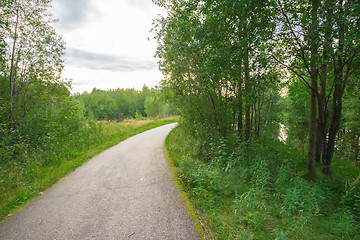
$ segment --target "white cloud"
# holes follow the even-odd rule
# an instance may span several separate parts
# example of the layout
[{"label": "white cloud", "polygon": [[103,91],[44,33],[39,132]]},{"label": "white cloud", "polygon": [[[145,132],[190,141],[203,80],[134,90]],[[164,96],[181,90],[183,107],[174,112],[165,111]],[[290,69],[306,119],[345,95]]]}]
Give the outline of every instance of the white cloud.
[{"label": "white cloud", "polygon": [[69,65],[81,68],[86,68],[96,70],[107,70],[117,72],[124,72],[145,71],[157,69],[157,65],[152,61],[146,60],[127,57],[121,57],[113,55],[93,53],[77,49],[68,48],[65,56],[69,59],[67,62]]},{"label": "white cloud", "polygon": [[85,91],[90,92],[95,88],[104,90],[108,89],[127,88],[134,88],[139,90],[145,85],[149,87],[154,87],[159,84],[158,79],[162,78],[161,77],[161,72],[154,70],[147,71],[125,72],[114,72],[103,70],[95,70],[84,68],[68,67],[64,73],[64,77],[69,78],[76,76],[76,82],[73,78],[72,91],[73,93],[80,92],[80,93]]},{"label": "white cloud", "polygon": [[157,68],[157,61],[154,57],[156,49],[156,45],[155,41],[148,41],[148,37],[151,37],[149,32],[152,26],[152,20],[161,10],[150,0],[54,0],[54,17],[60,19],[54,26],[59,34],[63,35],[67,45],[67,53],[66,57],[64,77],[73,79],[74,92],[88,91],[94,87],[102,89],[106,89],[106,87],[117,88],[123,88],[134,87],[140,89],[146,83],[152,86],[156,85],[161,79],[161,75]]},{"label": "white cloud", "polygon": [[53,3],[53,14],[54,18],[60,20],[55,23],[56,28],[67,29],[72,29],[80,27],[85,24],[91,15],[91,13],[95,10],[89,0],[54,0]]}]

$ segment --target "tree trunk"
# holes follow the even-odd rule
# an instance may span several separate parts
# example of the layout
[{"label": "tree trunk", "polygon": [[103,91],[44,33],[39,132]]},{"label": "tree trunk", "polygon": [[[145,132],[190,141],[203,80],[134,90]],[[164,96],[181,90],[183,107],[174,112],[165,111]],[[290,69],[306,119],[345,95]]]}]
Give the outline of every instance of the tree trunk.
[{"label": "tree trunk", "polygon": [[316,95],[318,90],[317,83],[318,74],[317,63],[318,56],[317,41],[318,38],[317,33],[317,20],[318,16],[317,12],[319,3],[318,0],[312,0],[311,22],[310,33],[309,31],[310,37],[310,42],[311,60],[310,64],[311,78],[310,101],[310,108],[309,125],[308,160],[308,171],[310,176],[316,176],[315,168],[315,164],[316,136],[316,113],[317,115],[316,106]]},{"label": "tree trunk", "polygon": [[244,59],[244,63],[245,83],[246,102],[245,107],[245,141],[249,141],[250,137],[251,127],[251,104],[252,106],[250,99],[251,88],[250,85],[250,75],[249,70],[250,72],[249,65],[249,51],[246,45],[247,50],[246,48]]},{"label": "tree trunk", "polygon": [[310,110],[309,123],[309,127],[308,156],[308,171],[311,176],[315,176],[315,155],[316,135],[316,93],[315,91],[317,83],[312,78],[311,83],[312,90],[311,88],[310,91]]},{"label": "tree trunk", "polygon": [[[331,43],[331,30],[332,32],[330,14],[331,8],[327,12],[325,27],[325,32],[323,52],[322,58],[323,58],[321,67],[320,72],[320,92],[318,95],[318,119],[317,124],[318,124],[317,128],[316,149],[316,162],[320,164],[321,156],[322,154],[326,154],[326,141],[327,131],[326,127],[327,117],[327,109],[326,94],[327,76],[327,72]],[[328,7],[328,1],[325,2],[325,7]]]},{"label": "tree trunk", "polygon": [[238,103],[237,122],[237,126],[239,141],[242,142],[243,140],[243,91],[243,87],[242,66],[240,61],[239,68],[239,80],[237,84],[237,99]]},{"label": "tree trunk", "polygon": [[242,99],[242,91],[241,87],[239,87],[238,97],[238,105],[239,103],[238,110],[238,114],[237,118],[238,122],[237,121],[238,129],[238,135],[241,142],[243,141],[243,109],[242,104],[243,106]]},{"label": "tree trunk", "polygon": [[251,124],[251,128],[254,132],[254,133],[256,132],[257,120],[257,112],[256,112],[257,110],[255,102],[252,106],[252,110],[251,115],[252,113],[251,117],[252,115],[251,120],[252,118]]},{"label": "tree trunk", "polygon": [[[330,126],[329,131],[329,136],[326,148],[326,154],[323,158],[323,165],[322,172],[327,175],[331,175],[331,165],[334,152],[335,146],[336,135],[339,129],[341,118],[342,102],[342,98],[344,91],[345,86],[344,73],[344,60],[343,62],[344,53],[345,26],[341,20],[338,21],[339,31],[338,30],[339,38],[339,43],[338,48],[336,53],[337,55],[337,61],[334,61],[334,91],[332,111],[332,117]],[[343,13],[343,1],[339,0],[338,4],[340,8],[340,12]]]},{"label": "tree trunk", "polygon": [[219,134],[220,136],[225,137],[226,135],[222,130],[221,118],[220,118],[217,110],[217,106],[215,101],[212,95],[213,94],[209,92],[209,96],[211,103],[212,106],[211,107],[213,111],[214,120],[215,128]]},{"label": "tree trunk", "polygon": [[255,117],[254,126],[255,134],[258,138],[260,135],[260,113],[261,95],[260,90],[257,90],[257,98],[254,104],[254,119]]},{"label": "tree trunk", "polygon": [[[335,67],[335,77],[334,81],[335,83],[333,100],[332,113],[332,117],[329,132],[329,136],[326,149],[326,154],[323,158],[323,165],[322,172],[327,175],[331,175],[331,166],[335,143],[336,135],[339,129],[341,117],[342,101],[342,97],[344,89],[343,84],[343,67],[342,56],[338,56],[338,61]],[[343,47],[339,43],[339,52],[342,53]]]},{"label": "tree trunk", "polygon": [[[342,101],[342,97],[344,89],[342,85],[340,84],[336,84],[334,92],[333,103],[333,108],[332,106],[333,113],[330,127],[329,132],[329,136],[326,149],[326,154],[323,155],[322,166],[322,172],[327,175],[331,175],[331,165],[335,147],[335,142],[337,133],[339,129],[341,118]],[[339,72],[341,73],[337,73],[340,75],[342,76],[342,72]],[[337,79],[334,80],[337,81]]]},{"label": "tree trunk", "polygon": [[18,35],[19,14],[19,10],[17,8],[16,15],[16,20],[14,30],[14,36],[11,57],[10,67],[9,86],[9,120],[10,124],[9,127],[10,131],[15,129],[15,123],[13,110],[14,108],[15,85],[16,81],[16,77],[17,61],[15,61],[16,48]]},{"label": "tree trunk", "polygon": [[321,127],[321,123],[319,118],[320,112],[318,112],[317,124],[316,135],[315,152],[315,160],[316,164],[321,162],[322,146],[322,136]]}]

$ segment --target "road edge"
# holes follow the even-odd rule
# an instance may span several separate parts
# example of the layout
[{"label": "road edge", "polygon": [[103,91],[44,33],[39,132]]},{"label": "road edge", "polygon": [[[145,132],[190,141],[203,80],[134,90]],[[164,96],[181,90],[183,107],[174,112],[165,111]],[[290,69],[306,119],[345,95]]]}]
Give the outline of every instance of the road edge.
[{"label": "road edge", "polygon": [[175,167],[168,151],[165,142],[163,147],[165,155],[166,160],[168,164],[168,168],[169,168],[174,185],[175,185],[180,197],[182,200],[187,211],[187,215],[192,219],[195,225],[194,224],[194,228],[200,235],[200,239],[208,240],[212,239],[206,234],[204,225],[202,222],[197,210],[194,208],[185,190],[184,186],[181,182],[179,178]]}]

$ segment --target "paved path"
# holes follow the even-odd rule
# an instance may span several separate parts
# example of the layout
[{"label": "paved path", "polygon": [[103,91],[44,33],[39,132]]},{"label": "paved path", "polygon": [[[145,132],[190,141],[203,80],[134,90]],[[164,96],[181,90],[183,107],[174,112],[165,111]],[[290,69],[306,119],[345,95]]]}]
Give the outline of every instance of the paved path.
[{"label": "paved path", "polygon": [[163,150],[165,137],[175,124],[171,124],[142,133],[130,138],[102,153],[82,166],[41,195],[22,210],[0,225],[0,240],[18,239],[25,240],[32,239],[36,240],[45,239],[147,239],[183,239],[190,240],[199,238],[198,234],[194,229],[194,225],[191,219],[187,216],[185,207],[172,180]]}]

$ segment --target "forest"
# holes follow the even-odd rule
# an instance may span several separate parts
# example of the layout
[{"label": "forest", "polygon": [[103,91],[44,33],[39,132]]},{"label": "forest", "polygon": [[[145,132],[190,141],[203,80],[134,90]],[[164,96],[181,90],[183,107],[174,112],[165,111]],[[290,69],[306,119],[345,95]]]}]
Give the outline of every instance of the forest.
[{"label": "forest", "polygon": [[282,0],[172,0],[168,1],[156,0],[167,14],[156,19],[154,30],[158,44],[157,56],[164,78],[161,83],[162,94],[172,101],[179,110],[181,117],[180,126],[168,137],[167,146],[172,160],[195,208],[199,210],[204,231],[213,239],[357,239],[360,232],[360,117],[360,3],[355,0]]}]

